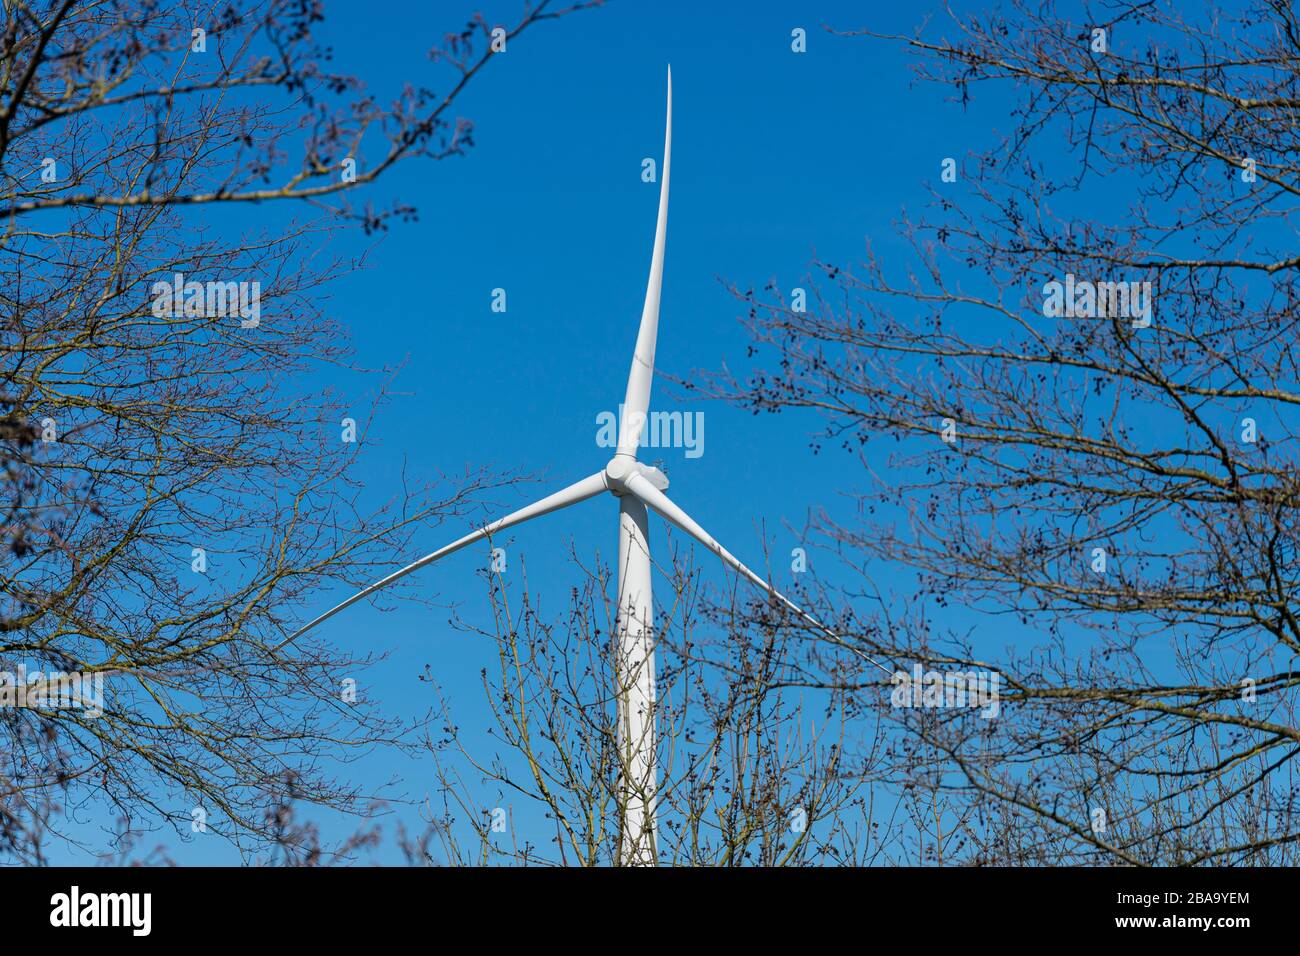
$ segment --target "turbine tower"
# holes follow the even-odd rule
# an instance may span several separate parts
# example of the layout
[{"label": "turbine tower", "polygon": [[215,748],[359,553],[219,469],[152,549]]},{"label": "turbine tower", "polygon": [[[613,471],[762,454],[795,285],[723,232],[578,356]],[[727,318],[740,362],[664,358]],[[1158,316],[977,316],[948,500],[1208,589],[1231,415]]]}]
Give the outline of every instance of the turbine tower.
[{"label": "turbine tower", "polygon": [[[618,738],[620,753],[620,862],[626,865],[653,865],[657,860],[655,734],[655,663],[648,510],[652,510],[708,548],[725,563],[840,644],[843,640],[780,593],[737,559],[664,493],[669,483],[662,471],[637,461],[637,451],[648,409],[656,346],[665,249],[670,178],[672,107],[671,71],[669,67],[664,154],[656,230],[646,294],[626,389],[616,454],[602,470],[468,534],[379,580],[307,623],[278,646],[284,646],[331,617],[412,572],[508,528],[608,492],[619,500],[617,643],[615,674],[618,690]],[[849,648],[878,667],[882,666],[853,647]]]}]

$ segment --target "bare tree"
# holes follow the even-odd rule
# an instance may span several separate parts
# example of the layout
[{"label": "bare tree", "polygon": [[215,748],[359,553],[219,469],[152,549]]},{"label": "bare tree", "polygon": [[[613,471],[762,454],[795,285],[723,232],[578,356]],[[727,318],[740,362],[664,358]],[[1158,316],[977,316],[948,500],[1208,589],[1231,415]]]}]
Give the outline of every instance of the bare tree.
[{"label": "bare tree", "polygon": [[[498,28],[477,17],[430,51],[445,90],[412,85],[384,107],[353,78],[327,70],[328,54],[315,40],[321,5],[280,0],[216,5],[195,15],[179,3],[61,1],[5,4],[0,20],[0,304],[4,316],[0,344],[0,547],[0,671],[79,676],[74,700],[23,698],[11,679],[0,717],[0,854],[39,861],[68,808],[80,806],[122,821],[123,834],[169,822],[187,834],[199,824],[250,849],[284,844],[286,802],[363,811],[373,796],[336,777],[338,761],[380,742],[402,743],[405,729],[340,694],[340,685],[369,661],[319,643],[279,647],[309,597],[330,581],[354,585],[402,550],[412,532],[460,518],[480,495],[512,478],[475,472],[404,484],[386,505],[371,505],[354,476],[366,429],[395,371],[353,368],[343,318],[321,307],[320,286],[356,263],[319,255],[330,231],[353,225],[372,231],[415,211],[407,205],[353,207],[351,195],[400,161],[458,155],[472,144],[472,125],[453,112],[460,93],[492,59],[494,37],[512,39],[533,24],[592,4],[529,6],[515,25]],[[206,208],[295,199],[316,217],[298,225],[219,229]],[[319,371],[369,387],[370,399],[310,384]],[[57,676],[42,685],[62,693],[72,678]]]},{"label": "bare tree", "polygon": [[[852,692],[862,661],[838,648],[828,651],[805,634],[782,605],[754,599],[747,583],[735,592],[708,596],[695,570],[680,557],[660,569],[673,585],[659,608],[655,638],[659,663],[655,717],[660,733],[656,849],[659,863],[679,865],[796,865],[870,862],[879,851],[870,782],[882,774],[880,752],[857,718]],[[617,744],[616,644],[607,568],[585,568],[565,611],[553,621],[541,613],[523,574],[513,588],[498,574],[489,579],[494,629],[477,631],[493,664],[483,670],[484,693],[493,713],[489,732],[500,742],[490,753],[465,741],[461,727],[430,676],[444,720],[428,746],[438,765],[438,786],[429,796],[426,816],[435,833],[424,850],[427,861],[447,864],[618,865],[624,779],[635,776]],[[547,845],[535,842],[549,831]]]},{"label": "bare tree", "polygon": [[[880,712],[915,773],[897,783],[906,806],[939,799],[952,862],[1162,864],[1295,862],[1297,780],[1296,656],[1300,649],[1300,458],[1297,454],[1297,265],[1294,247],[1300,33],[1290,4],[1275,1],[1197,8],[1162,2],[1095,4],[1079,14],[1017,1],[945,24],[956,38],[874,37],[914,49],[921,79],[952,86],[955,102],[978,109],[984,89],[1012,102],[1013,132],[942,177],[937,156],[930,211],[901,225],[913,262],[816,263],[806,310],[768,290],[739,289],[757,356],[752,373],[713,376],[704,389],[759,411],[809,410],[822,419],[821,433],[863,464],[857,518],[821,513],[822,541],[859,568],[874,558],[911,570],[912,593],[894,596],[871,646],[899,664],[996,672],[1003,683],[999,718],[891,707],[883,694]],[[855,604],[879,625],[885,612]]]}]

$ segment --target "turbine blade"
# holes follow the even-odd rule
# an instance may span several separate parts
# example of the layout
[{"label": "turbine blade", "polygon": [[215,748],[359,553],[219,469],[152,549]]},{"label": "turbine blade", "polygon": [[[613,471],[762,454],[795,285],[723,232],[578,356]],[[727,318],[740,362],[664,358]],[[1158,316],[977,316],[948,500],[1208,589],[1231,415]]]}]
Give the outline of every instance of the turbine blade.
[{"label": "turbine blade", "polygon": [[670,66],[668,76],[664,155],[661,172],[661,186],[655,237],[647,289],[623,406],[617,454],[635,457],[639,438],[647,411],[653,375],[665,250],[669,192],[672,124],[672,82]]},{"label": "turbine blade", "polygon": [[564,489],[486,525],[396,571],[353,595],[303,626],[274,648],[278,650],[334,615],[412,572],[466,547],[482,539],[513,526],[583,501],[608,489],[603,470]]},{"label": "turbine blade", "polygon": [[625,480],[625,488],[645,504],[709,549],[726,564],[787,606],[792,611],[837,642],[871,663],[889,675],[893,673],[877,661],[862,652],[801,608],[735,557],[683,510],[638,472]]}]

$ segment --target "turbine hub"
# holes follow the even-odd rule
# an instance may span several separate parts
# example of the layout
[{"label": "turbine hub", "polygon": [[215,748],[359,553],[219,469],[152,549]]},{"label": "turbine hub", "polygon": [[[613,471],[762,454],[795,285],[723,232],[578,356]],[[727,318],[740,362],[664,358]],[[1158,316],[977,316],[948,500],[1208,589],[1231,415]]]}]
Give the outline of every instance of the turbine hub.
[{"label": "turbine hub", "polygon": [[652,466],[648,466],[626,455],[615,455],[606,465],[604,472],[607,487],[614,494],[620,496],[626,492],[627,481],[634,475],[642,475],[657,489],[664,492],[669,486],[668,478],[658,469]]},{"label": "turbine hub", "polygon": [[605,468],[606,484],[610,491],[617,495],[624,494],[626,479],[633,474],[638,463],[633,459],[623,455],[615,455],[607,464]]}]

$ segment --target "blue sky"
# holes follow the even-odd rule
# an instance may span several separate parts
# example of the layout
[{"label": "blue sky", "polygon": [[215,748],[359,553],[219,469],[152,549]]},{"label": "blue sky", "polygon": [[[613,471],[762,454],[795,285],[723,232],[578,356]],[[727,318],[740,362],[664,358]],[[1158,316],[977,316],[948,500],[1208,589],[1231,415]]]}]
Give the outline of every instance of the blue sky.
[{"label": "blue sky", "polygon": [[[367,434],[361,473],[377,502],[395,491],[401,468],[418,477],[482,466],[518,468],[539,478],[537,497],[600,468],[611,452],[596,445],[596,414],[616,409],[622,397],[645,287],[659,187],[641,182],[641,159],[662,156],[665,68],[672,63],[674,83],[673,178],[657,365],[671,374],[744,365],[747,339],[723,280],[759,286],[774,278],[785,290],[802,284],[813,251],[833,261],[855,262],[868,238],[886,255],[899,248],[890,225],[903,205],[920,207],[945,155],[959,158],[992,142],[1008,116],[986,97],[964,112],[945,89],[914,84],[908,53],[898,44],[829,35],[822,26],[910,34],[932,13],[934,33],[953,34],[940,4],[782,3],[718,4],[616,0],[607,7],[531,27],[470,86],[457,111],[476,121],[475,147],[464,159],[405,163],[368,190],[378,206],[396,197],[419,206],[419,222],[395,225],[378,243],[355,234],[340,241],[342,250],[360,251],[373,243],[366,269],[329,287],[329,308],[349,328],[360,365],[405,364],[391,401]],[[856,459],[830,448],[815,456],[808,446],[816,419],[789,415],[754,417],[738,409],[671,398],[675,390],[657,381],[651,408],[705,412],[705,452],[689,460],[681,448],[652,451],[671,471],[673,497],[743,560],[761,564],[763,526],[777,558],[801,542],[783,524],[800,527],[811,508],[846,513],[841,495],[864,479]],[[431,703],[419,676],[429,664],[468,735],[481,734],[488,717],[478,676],[492,649],[447,625],[448,611],[405,600],[401,592],[381,610],[363,603],[325,625],[321,635],[343,646],[392,652],[361,680],[361,692],[395,715],[415,716]],[[323,33],[341,71],[357,74],[382,101],[411,81],[442,89],[447,78],[425,58],[442,33],[460,28],[475,7],[442,0],[432,3],[389,2],[378,9],[329,3]],[[517,529],[506,543],[512,570],[527,560],[530,588],[557,615],[581,575],[566,561],[570,550],[608,560],[616,548],[617,506],[600,498]],[[466,621],[488,625],[481,547],[422,571],[405,593],[456,604]],[[417,800],[431,788],[431,765],[381,753],[348,770],[375,782],[397,777],[400,791]],[[231,851],[213,837],[172,849],[183,863],[234,862]],[[417,553],[433,550],[463,530],[446,526],[416,535]],[[491,22],[515,22],[520,6],[512,1],[479,8]],[[795,26],[808,30],[807,53],[790,51]],[[508,312],[491,312],[491,291],[506,288]],[[251,206],[238,214],[251,225],[267,211]],[[777,582],[789,579],[788,559],[775,567]],[[663,525],[653,518],[651,537],[663,541]],[[502,512],[527,500],[505,495]],[[394,568],[419,554],[393,554]],[[831,560],[812,554],[818,571]]]}]

